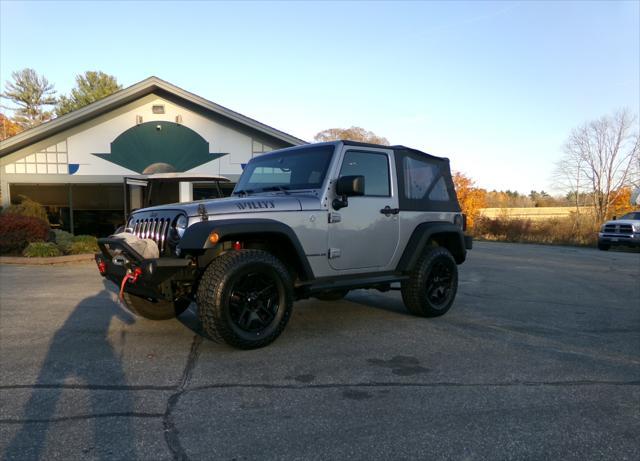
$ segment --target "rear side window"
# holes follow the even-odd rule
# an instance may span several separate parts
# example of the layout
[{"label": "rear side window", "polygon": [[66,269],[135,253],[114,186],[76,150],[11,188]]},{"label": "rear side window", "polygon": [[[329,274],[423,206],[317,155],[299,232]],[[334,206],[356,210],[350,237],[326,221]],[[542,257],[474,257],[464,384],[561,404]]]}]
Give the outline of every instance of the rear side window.
[{"label": "rear side window", "polygon": [[429,194],[429,200],[436,201],[449,201],[450,197],[446,187],[445,179],[441,176],[435,184]]},{"label": "rear side window", "polygon": [[345,154],[340,172],[340,177],[346,176],[361,175],[365,177],[365,196],[390,196],[389,164],[387,154],[349,150]]},{"label": "rear side window", "polygon": [[449,201],[450,199],[445,181],[441,174],[439,166],[436,164],[411,157],[405,157],[403,161],[404,179],[405,177],[404,190],[404,194],[407,199],[418,200],[422,200],[427,199],[433,201]]},{"label": "rear side window", "polygon": [[398,172],[399,206],[401,210],[410,211],[461,211],[458,202],[452,180],[448,160],[444,158],[434,157],[419,151],[400,147],[394,150],[395,154],[396,168]]},{"label": "rear side window", "polygon": [[438,169],[435,164],[429,163],[410,157],[405,157],[403,161],[403,168],[405,181],[404,190],[405,197],[409,199],[422,199],[427,198],[427,193],[431,185],[438,175]]}]

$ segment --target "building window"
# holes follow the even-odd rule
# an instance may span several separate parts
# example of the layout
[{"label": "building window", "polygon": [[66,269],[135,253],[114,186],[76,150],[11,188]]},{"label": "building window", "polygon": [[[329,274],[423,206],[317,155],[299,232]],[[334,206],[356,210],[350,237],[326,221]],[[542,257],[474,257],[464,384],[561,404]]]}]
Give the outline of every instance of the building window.
[{"label": "building window", "polygon": [[165,112],[165,106],[163,105],[153,105],[152,108],[152,113],[155,114],[164,114]]},{"label": "building window", "polygon": [[263,153],[270,152],[274,149],[273,148],[261,142],[254,140],[252,140],[252,157]]},{"label": "building window", "polygon": [[6,174],[68,174],[68,164],[67,141],[62,142],[52,145],[38,152],[29,155],[11,164],[5,165],[4,169]]}]

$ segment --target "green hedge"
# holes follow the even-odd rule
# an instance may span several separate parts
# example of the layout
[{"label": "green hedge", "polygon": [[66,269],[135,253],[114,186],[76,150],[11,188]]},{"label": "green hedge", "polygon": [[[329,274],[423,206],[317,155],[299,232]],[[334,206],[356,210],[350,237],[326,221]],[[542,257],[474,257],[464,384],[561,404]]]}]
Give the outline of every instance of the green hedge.
[{"label": "green hedge", "polygon": [[50,257],[59,256],[62,254],[58,247],[54,243],[50,242],[33,242],[28,245],[23,252],[23,255],[27,257]]}]

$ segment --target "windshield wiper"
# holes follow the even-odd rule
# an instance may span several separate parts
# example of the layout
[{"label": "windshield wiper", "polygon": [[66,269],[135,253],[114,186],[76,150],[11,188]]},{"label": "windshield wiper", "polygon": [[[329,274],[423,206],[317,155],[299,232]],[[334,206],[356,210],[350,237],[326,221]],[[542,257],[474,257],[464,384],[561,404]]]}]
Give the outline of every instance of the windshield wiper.
[{"label": "windshield wiper", "polygon": [[277,186],[271,186],[260,189],[263,191],[281,191],[286,195],[290,195],[290,193],[287,186],[281,186],[275,185]]},{"label": "windshield wiper", "polygon": [[247,189],[243,190],[239,190],[234,192],[234,195],[237,195],[243,197],[248,195],[254,192],[254,190],[250,189]]}]

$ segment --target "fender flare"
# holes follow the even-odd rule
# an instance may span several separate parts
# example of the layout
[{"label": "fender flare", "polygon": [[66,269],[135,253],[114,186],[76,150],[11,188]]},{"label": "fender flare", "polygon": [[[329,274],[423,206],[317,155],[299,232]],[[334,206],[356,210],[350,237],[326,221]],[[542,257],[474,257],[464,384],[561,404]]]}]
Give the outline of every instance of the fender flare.
[{"label": "fender flare", "polygon": [[301,276],[307,280],[312,280],[314,275],[303,248],[293,229],[287,225],[271,219],[226,219],[202,221],[187,228],[178,245],[182,251],[197,251],[213,249],[217,245],[209,242],[209,235],[215,231],[220,237],[220,241],[230,240],[233,236],[242,235],[277,235],[286,239],[291,243],[302,272]]},{"label": "fender flare", "polygon": [[467,248],[471,248],[470,238],[465,236],[461,228],[453,223],[433,222],[425,222],[416,226],[398,263],[397,270],[403,272],[412,270],[415,266],[431,238],[435,235],[446,235],[449,240],[447,248],[452,254],[457,264],[461,264],[465,261]]}]

